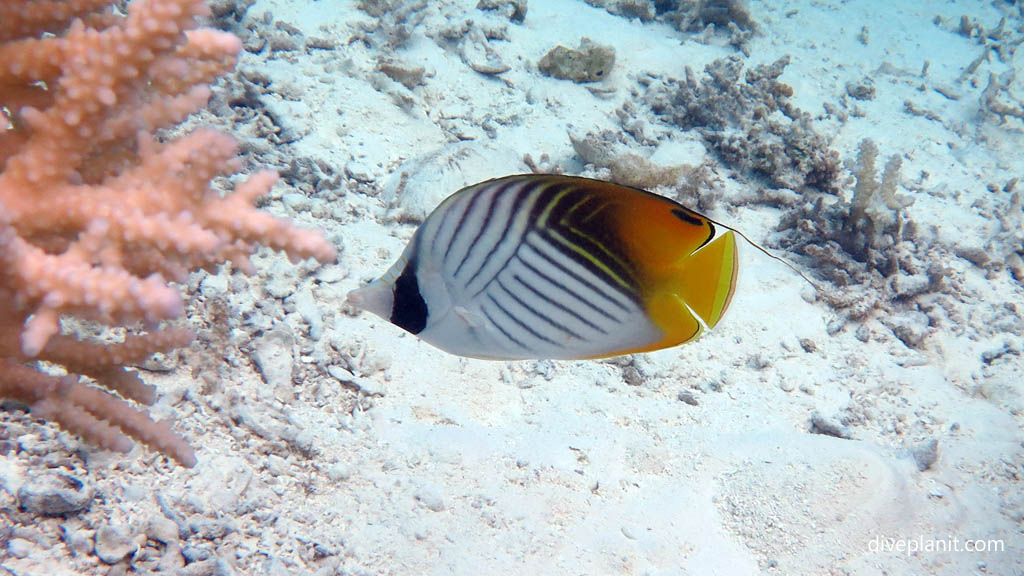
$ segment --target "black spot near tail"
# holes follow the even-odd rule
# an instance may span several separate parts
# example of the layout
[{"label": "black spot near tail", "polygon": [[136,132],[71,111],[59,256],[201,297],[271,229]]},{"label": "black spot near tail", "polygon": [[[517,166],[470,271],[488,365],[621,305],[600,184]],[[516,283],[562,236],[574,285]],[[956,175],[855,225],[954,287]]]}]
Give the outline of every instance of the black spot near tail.
[{"label": "black spot near tail", "polygon": [[420,292],[415,272],[417,264],[415,260],[410,260],[395,284],[393,306],[390,321],[413,334],[417,334],[425,328],[427,320],[428,311],[427,306]]}]

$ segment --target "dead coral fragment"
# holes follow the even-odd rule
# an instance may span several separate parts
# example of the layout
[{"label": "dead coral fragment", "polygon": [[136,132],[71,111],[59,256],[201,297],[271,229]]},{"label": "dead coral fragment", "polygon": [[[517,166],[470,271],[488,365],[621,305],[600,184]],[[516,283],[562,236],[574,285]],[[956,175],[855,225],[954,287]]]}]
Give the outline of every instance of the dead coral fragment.
[{"label": "dead coral fragment", "polygon": [[625,148],[617,139],[619,132],[605,131],[597,134],[591,133],[582,136],[569,132],[569,138],[574,150],[583,162],[609,170],[608,179],[613,182],[639,188],[650,189],[662,186],[673,186],[694,171],[694,167],[683,164],[672,166],[660,166],[653,163],[648,159]]},{"label": "dead coral fragment", "polygon": [[424,84],[425,69],[421,66],[415,66],[403,60],[387,58],[378,61],[377,70],[383,73],[394,81],[398,82],[410,90]]},{"label": "dead coral fragment", "polygon": [[[802,203],[784,216],[778,228],[787,232],[782,238],[781,247],[808,256],[817,274],[842,290],[825,290],[821,294],[839,315],[828,326],[829,333],[836,333],[851,321],[859,323],[873,316],[909,348],[921,347],[935,328],[936,295],[949,291],[954,282],[944,263],[934,259],[936,231],[920,228],[904,214],[910,200],[896,194],[900,181],[901,158],[896,156],[888,160],[879,180],[876,165],[878,150],[872,141],[863,141],[861,145],[856,165],[851,168],[856,180],[851,200],[847,201],[811,191],[801,195]],[[856,336],[866,342],[872,332],[861,323]]]},{"label": "dead coral fragment", "polygon": [[415,29],[423,20],[426,15],[425,10],[428,6],[424,0],[364,0],[358,3],[358,8],[375,18],[373,24],[363,24],[363,30],[372,35],[374,39],[382,39],[383,47],[392,50],[402,47],[411,37]]},{"label": "dead coral fragment", "polygon": [[540,71],[546,75],[561,79],[567,79],[578,83],[599,81],[607,77],[615,62],[615,52],[614,48],[593,43],[589,38],[582,38],[578,48],[574,50],[560,45],[548,52],[540,61],[538,65]]},{"label": "dead coral fragment", "polygon": [[602,8],[612,14],[629,18],[638,18],[645,23],[655,19],[655,14],[654,3],[649,0],[583,0],[588,4],[595,7]]},{"label": "dead coral fragment", "polygon": [[585,0],[588,4],[604,8],[610,13],[630,18],[638,18],[643,21],[655,20],[668,22],[680,31],[700,31],[711,25],[725,30],[733,26],[741,30],[755,30],[756,26],[744,2],[737,0]]},{"label": "dead coral fragment", "polygon": [[725,163],[743,171],[767,178],[772,186],[797,190],[808,186],[832,193],[837,192],[840,165],[838,153],[830,148],[826,139],[815,132],[810,116],[791,104],[792,88],[778,80],[790,61],[786,56],[769,65],[761,65],[743,73],[743,62],[737,57],[715,60],[705,68],[706,78],[699,79],[688,66],[685,80],[668,79],[659,84],[653,82],[643,97],[654,113],[668,122],[684,129],[696,129]]},{"label": "dead coral fragment", "polygon": [[846,86],[846,92],[852,99],[866,101],[875,99],[877,91],[871,78],[867,77],[857,82],[849,82]]},{"label": "dead coral fragment", "polygon": [[1005,123],[1008,117],[1024,120],[1024,103],[1010,92],[1009,87],[1014,78],[1014,73],[1010,71],[1000,76],[990,72],[988,84],[981,95],[981,108],[983,112],[998,117],[1001,123]]},{"label": "dead coral fragment", "polygon": [[869,248],[876,247],[880,233],[898,234],[902,222],[901,211],[912,203],[911,199],[896,196],[895,192],[898,185],[902,160],[899,156],[895,155],[890,158],[883,171],[881,181],[875,180],[876,169],[877,147],[872,140],[866,139],[861,142],[858,158],[858,165],[854,172],[856,180],[854,192],[845,226],[848,234],[840,237],[840,242],[849,253],[862,261],[866,261]]},{"label": "dead coral fragment", "polygon": [[486,11],[500,11],[506,14],[511,22],[522,24],[525,20],[527,12],[527,0],[480,0],[475,8]]},{"label": "dead coral fragment", "polygon": [[512,68],[505,63],[498,52],[493,47],[483,31],[477,27],[472,27],[460,44],[460,57],[473,71],[486,75],[497,75],[508,71]]},{"label": "dead coral fragment", "polygon": [[[755,30],[755,25],[744,2],[737,0],[699,0],[697,1],[667,1],[655,2],[656,5],[661,5],[663,10],[670,19],[678,19],[680,29],[698,30],[710,25],[728,28],[731,23],[742,30]],[[669,9],[674,5],[675,9]]]},{"label": "dead coral fragment", "polygon": [[856,181],[851,200],[827,203],[823,197],[805,203],[784,218],[779,229],[792,229],[795,240],[793,249],[813,257],[820,274],[838,286],[864,286],[884,298],[908,299],[925,292],[941,290],[943,271],[926,266],[916,254],[920,249],[917,227],[905,216],[905,208],[911,204],[911,199],[897,196],[902,160],[898,155],[890,158],[878,180],[876,164],[879,149],[870,139],[861,143],[856,165],[852,168]]}]

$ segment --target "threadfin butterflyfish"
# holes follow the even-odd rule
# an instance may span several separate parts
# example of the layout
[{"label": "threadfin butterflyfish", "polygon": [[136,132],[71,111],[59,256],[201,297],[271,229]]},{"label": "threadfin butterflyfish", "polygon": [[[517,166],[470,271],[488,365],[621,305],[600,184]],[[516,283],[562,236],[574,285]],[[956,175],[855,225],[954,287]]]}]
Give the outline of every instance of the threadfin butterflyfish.
[{"label": "threadfin butterflyfish", "polygon": [[374,313],[439,348],[453,354],[484,359],[586,359],[652,351],[691,341],[720,322],[733,296],[737,278],[737,249],[734,231],[667,198],[639,189],[581,177],[527,174],[498,178],[467,187],[449,196],[424,220],[395,264],[381,278],[347,295],[349,304]]}]

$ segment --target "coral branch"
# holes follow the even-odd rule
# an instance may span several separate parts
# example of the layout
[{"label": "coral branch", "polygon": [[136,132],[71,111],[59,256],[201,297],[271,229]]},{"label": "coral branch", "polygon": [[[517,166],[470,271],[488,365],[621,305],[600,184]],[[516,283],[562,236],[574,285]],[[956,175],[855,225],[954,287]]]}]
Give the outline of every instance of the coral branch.
[{"label": "coral branch", "polygon": [[[303,230],[255,209],[254,202],[277,182],[272,172],[257,172],[226,195],[211,187],[213,178],[238,172],[237,146],[230,137],[205,129],[162,143],[154,132],[175,125],[203,106],[211,93],[206,85],[233,68],[242,43],[229,33],[196,28],[195,18],[209,12],[202,0],[137,0],[128,4],[126,15],[114,11],[111,0],[29,0],[0,6],[0,152],[0,395],[28,405],[35,413],[104,448],[127,451],[132,437],[190,467],[195,461],[194,453],[166,422],[156,422],[128,402],[154,403],[156,392],[127,367],[139,363],[155,352],[172,350],[191,341],[189,330],[156,327],[161,321],[177,319],[184,311],[180,294],[166,280],[184,281],[190,271],[232,261],[243,268],[259,245],[281,250],[294,259],[334,260],[335,250],[319,233]],[[120,343],[86,341],[74,332],[69,317],[130,329]]]}]

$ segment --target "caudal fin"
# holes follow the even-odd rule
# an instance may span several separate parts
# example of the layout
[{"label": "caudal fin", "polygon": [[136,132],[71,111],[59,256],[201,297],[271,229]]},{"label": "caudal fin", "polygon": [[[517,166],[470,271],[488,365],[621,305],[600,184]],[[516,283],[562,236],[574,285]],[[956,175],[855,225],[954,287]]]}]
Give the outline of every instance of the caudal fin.
[{"label": "caudal fin", "polygon": [[377,280],[364,287],[349,292],[346,300],[348,304],[357,308],[371,312],[385,319],[390,319],[394,299],[392,286],[382,281]]}]

